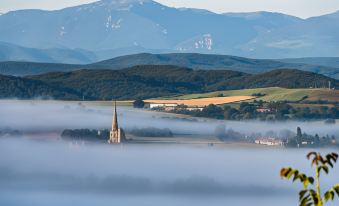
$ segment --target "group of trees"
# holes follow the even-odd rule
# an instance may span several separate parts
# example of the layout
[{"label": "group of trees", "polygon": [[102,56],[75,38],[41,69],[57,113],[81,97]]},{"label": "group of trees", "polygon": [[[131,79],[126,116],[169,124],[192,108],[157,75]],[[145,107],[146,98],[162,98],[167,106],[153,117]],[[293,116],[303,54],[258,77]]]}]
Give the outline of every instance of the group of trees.
[{"label": "group of trees", "polygon": [[[72,129],[67,129],[62,132],[61,137],[64,140],[76,142],[106,142],[109,138],[109,130],[98,130],[82,129],[78,129],[70,130]],[[127,130],[128,133],[135,136],[140,137],[173,137],[173,134],[171,130],[167,128],[162,129],[153,127],[148,127],[146,128],[134,128],[130,130]],[[1,136],[2,132],[0,130],[0,138]]]},{"label": "group of trees", "polygon": [[313,148],[323,147],[332,146],[338,146],[338,141],[337,141],[335,136],[331,136],[331,137],[328,135],[321,137],[317,134],[315,135],[311,135],[304,133],[302,133],[302,131],[300,127],[297,128],[297,133],[295,137],[287,139],[286,142],[286,146],[289,147],[304,148],[302,147]]},{"label": "group of trees", "polygon": [[61,138],[65,140],[69,140],[77,142],[84,142],[82,141],[89,142],[103,142],[108,140],[109,136],[109,130],[99,130],[81,129],[77,129],[73,130],[67,129],[63,131],[61,135]]},{"label": "group of trees", "polygon": [[140,137],[173,137],[173,134],[171,130],[167,128],[162,129],[153,127],[148,127],[146,128],[133,128],[129,133],[135,136]]},{"label": "group of trees", "polygon": [[[201,110],[195,110],[191,111],[187,110],[185,106],[180,106],[172,112],[190,115],[198,117],[203,117],[219,119],[234,120],[246,120],[255,119],[271,121],[272,120],[302,119],[309,120],[326,119],[330,119],[334,120],[339,118],[339,106],[329,107],[325,106],[317,108],[312,108],[306,107],[300,108],[296,108],[285,102],[273,102],[269,103],[259,102],[250,103],[244,102],[240,104],[239,108],[228,106],[221,107],[212,104],[207,106]],[[259,111],[258,108],[264,108],[266,111]],[[327,123],[333,123],[333,121],[328,120]]]},{"label": "group of trees", "polygon": [[0,138],[3,137],[21,137],[23,136],[22,132],[18,130],[14,130],[9,128],[4,128],[6,129],[1,129],[0,132]]},{"label": "group of trees", "polygon": [[214,136],[218,138],[225,141],[230,140],[235,140],[239,141],[243,139],[245,136],[245,135],[239,132],[235,131],[231,128],[230,129],[226,129],[226,126],[223,124],[216,126],[215,130],[214,131]]}]

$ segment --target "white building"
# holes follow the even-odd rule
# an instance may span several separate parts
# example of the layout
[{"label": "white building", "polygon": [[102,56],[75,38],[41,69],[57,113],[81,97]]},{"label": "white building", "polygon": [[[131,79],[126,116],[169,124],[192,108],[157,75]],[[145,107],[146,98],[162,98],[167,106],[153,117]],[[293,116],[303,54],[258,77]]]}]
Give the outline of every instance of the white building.
[{"label": "white building", "polygon": [[261,139],[256,139],[255,142],[257,144],[265,145],[270,146],[282,146],[283,144],[282,140],[275,138],[259,138]]},{"label": "white building", "polygon": [[175,103],[150,103],[149,105],[150,109],[163,108],[166,110],[173,110],[179,105]]}]

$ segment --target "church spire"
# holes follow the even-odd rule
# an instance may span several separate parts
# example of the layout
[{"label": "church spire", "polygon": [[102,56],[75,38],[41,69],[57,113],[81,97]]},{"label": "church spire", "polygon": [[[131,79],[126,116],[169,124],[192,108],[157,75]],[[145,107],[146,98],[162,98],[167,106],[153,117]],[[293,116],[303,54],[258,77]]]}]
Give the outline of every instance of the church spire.
[{"label": "church spire", "polygon": [[112,130],[115,131],[113,130],[118,130],[118,124],[117,115],[117,111],[116,104],[117,104],[115,100],[114,105],[114,114],[113,119]]},{"label": "church spire", "polygon": [[117,104],[115,100],[114,103],[114,112],[113,117],[112,128],[110,132],[110,139],[108,141],[109,144],[117,144],[121,143],[126,140],[125,134],[123,130],[123,129],[118,127],[118,120],[117,115],[118,117],[117,110]]}]

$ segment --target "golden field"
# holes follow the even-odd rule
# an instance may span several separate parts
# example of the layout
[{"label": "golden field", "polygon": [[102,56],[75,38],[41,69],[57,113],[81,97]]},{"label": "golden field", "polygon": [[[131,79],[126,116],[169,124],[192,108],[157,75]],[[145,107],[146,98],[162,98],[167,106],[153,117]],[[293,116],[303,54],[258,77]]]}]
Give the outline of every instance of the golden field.
[{"label": "golden field", "polygon": [[250,96],[233,96],[229,97],[215,97],[205,98],[193,99],[185,100],[165,99],[167,100],[161,99],[152,99],[146,100],[143,102],[150,103],[169,104],[176,104],[180,105],[193,106],[200,107],[207,106],[211,104],[219,105],[222,104],[233,103],[248,100],[254,99],[256,97]]}]

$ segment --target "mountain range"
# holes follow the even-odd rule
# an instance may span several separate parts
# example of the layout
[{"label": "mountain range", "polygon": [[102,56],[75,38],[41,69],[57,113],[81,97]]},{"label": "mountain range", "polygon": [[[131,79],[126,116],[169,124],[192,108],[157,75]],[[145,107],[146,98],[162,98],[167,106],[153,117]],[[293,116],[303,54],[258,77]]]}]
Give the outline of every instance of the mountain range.
[{"label": "mountain range", "polygon": [[40,58],[47,62],[72,63],[89,63],[123,55],[143,52],[160,53],[175,53],[182,52],[193,53],[226,54],[255,58],[275,58],[318,57],[339,56],[339,12],[331,14],[303,19],[279,13],[262,12],[246,13],[232,13],[218,14],[205,10],[185,8],[174,8],[163,5],[151,0],[102,0],[92,3],[53,11],[33,10],[27,10],[11,11],[0,16],[0,41],[6,43],[8,47],[0,44],[0,60],[19,60],[34,61]]},{"label": "mountain range", "polygon": [[[263,59],[252,59],[240,57],[224,55],[199,54],[191,53],[154,54],[145,53],[129,55],[114,58],[90,64],[66,64],[25,62],[0,62],[0,74],[12,75],[17,76],[34,75],[52,72],[68,72],[83,69],[101,69],[118,70],[140,65],[172,65],[182,67],[191,68],[195,70],[230,70],[252,74],[256,74],[278,69],[295,69],[312,72],[325,75],[334,78],[339,79],[339,67],[337,63],[338,58],[331,58],[331,61],[322,58],[288,59],[275,60]],[[326,66],[319,65],[315,65],[319,60],[320,63],[327,62]],[[306,62],[311,64],[306,64],[302,62]],[[337,67],[331,67],[332,65]]]},{"label": "mountain range", "polygon": [[43,97],[66,100],[78,100],[82,99],[91,100],[131,99],[160,97],[174,95],[209,92],[222,90],[273,87],[295,88],[326,87],[330,80],[333,87],[339,87],[339,80],[332,79],[328,77],[310,72],[288,69],[279,69],[255,75],[241,72],[226,70],[195,70],[176,66],[158,65],[144,65],[118,70],[100,70],[102,69],[90,70],[86,69],[70,72],[55,72],[38,75],[21,77],[16,77],[4,75],[0,75],[0,98],[12,98],[27,99]]},{"label": "mountain range", "polygon": [[60,63],[64,63],[81,64],[90,63],[96,61],[97,57],[93,52],[77,49],[55,48],[44,49],[30,48],[20,46],[13,44],[2,42],[0,42],[0,61],[24,61],[37,62]]}]

